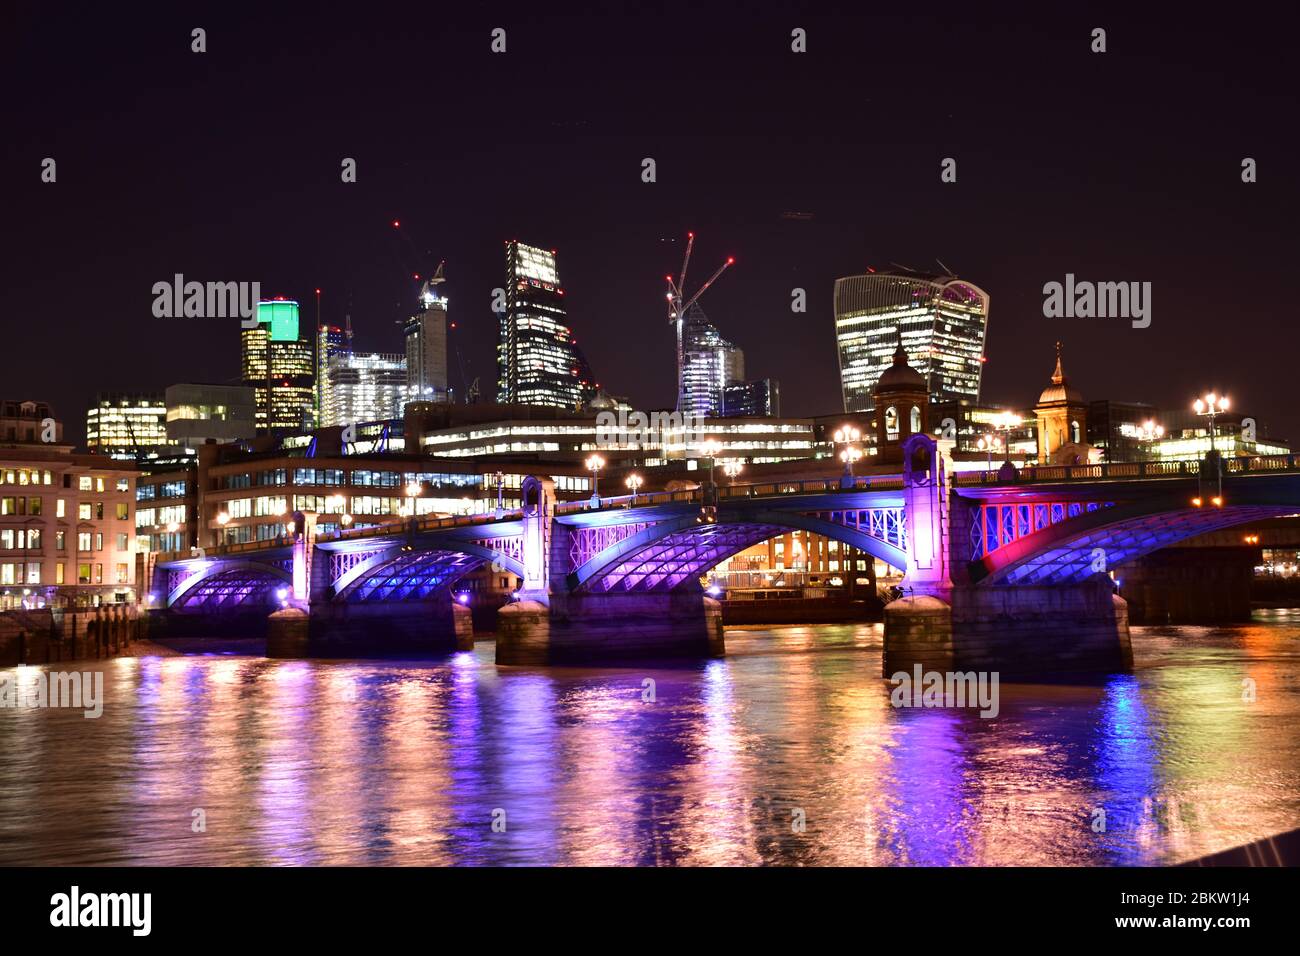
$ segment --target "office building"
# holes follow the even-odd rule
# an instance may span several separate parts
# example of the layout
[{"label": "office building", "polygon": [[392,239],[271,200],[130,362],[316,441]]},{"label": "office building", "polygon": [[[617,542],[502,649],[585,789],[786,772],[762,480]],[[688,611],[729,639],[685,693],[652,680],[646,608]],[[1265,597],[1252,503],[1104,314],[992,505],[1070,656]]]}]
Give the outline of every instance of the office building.
[{"label": "office building", "polygon": [[315,362],[313,343],[300,337],[298,302],[286,299],[260,301],[257,312],[258,322],[254,328],[241,329],[241,382],[255,391],[257,427],[278,430],[310,429],[315,423]]},{"label": "office building", "polygon": [[506,244],[507,275],[505,312],[501,314],[498,350],[498,403],[533,405],[570,409],[580,408],[594,396],[597,387],[585,357],[578,347],[566,322],[563,288],[559,278],[555,253],[515,241]]},{"label": "office building", "polygon": [[323,410],[322,426],[339,426],[398,418],[402,415],[408,392],[408,367],[406,357],[395,354],[348,352],[337,352],[329,358],[325,374],[328,404]]},{"label": "office building", "polygon": [[143,462],[170,454],[174,443],[168,438],[166,426],[167,410],[163,393],[129,393],[98,393],[94,404],[87,410],[86,431],[86,447],[91,452],[117,459]]},{"label": "office building", "polygon": [[420,295],[420,310],[404,323],[406,384],[409,400],[441,402],[449,400],[448,367],[448,298],[437,294],[437,285],[442,282],[442,266],[422,288]]},{"label": "office building", "polygon": [[171,385],[165,390],[166,432],[168,441],[190,451],[209,441],[224,443],[253,438],[256,432],[254,389],[247,386],[189,383]]},{"label": "office building", "polygon": [[323,325],[318,326],[316,344],[316,397],[315,412],[317,424],[324,424],[329,403],[329,382],[327,374],[329,359],[336,354],[345,353],[350,350],[350,322],[348,332],[339,326]]},{"label": "office building", "polygon": [[74,454],[70,445],[34,442],[0,446],[0,608],[84,607],[108,603],[128,603],[135,600],[135,479],[139,473],[133,464],[97,454]]},{"label": "office building", "polygon": [[776,380],[768,378],[747,382],[739,382],[724,386],[721,415],[728,418],[743,417],[780,417],[780,399],[779,384]]},{"label": "office building", "polygon": [[899,270],[841,278],[836,281],[834,295],[836,335],[844,409],[849,412],[871,409],[872,391],[881,374],[890,366],[901,335],[909,365],[925,377],[931,401],[966,400],[978,403],[990,296],[970,283],[949,275],[927,275]]}]

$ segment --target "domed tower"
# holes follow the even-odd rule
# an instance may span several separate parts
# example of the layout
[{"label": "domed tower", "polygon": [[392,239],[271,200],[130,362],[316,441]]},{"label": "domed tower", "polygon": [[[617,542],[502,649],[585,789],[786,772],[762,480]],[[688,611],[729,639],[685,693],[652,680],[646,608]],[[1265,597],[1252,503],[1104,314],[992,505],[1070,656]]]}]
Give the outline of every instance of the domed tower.
[{"label": "domed tower", "polygon": [[1086,417],[1087,407],[1082,395],[1078,390],[1070,386],[1062,368],[1062,344],[1058,341],[1056,345],[1057,355],[1055,369],[1051,379],[1052,384],[1044,389],[1035,408],[1037,425],[1038,463],[1043,464],[1053,464],[1057,452],[1065,445],[1084,446],[1086,442]]},{"label": "domed tower", "polygon": [[929,395],[926,379],[921,373],[909,366],[900,331],[898,345],[893,357],[893,364],[882,373],[872,392],[875,409],[877,460],[883,462],[902,462],[901,444],[912,434],[927,433],[929,426]]}]

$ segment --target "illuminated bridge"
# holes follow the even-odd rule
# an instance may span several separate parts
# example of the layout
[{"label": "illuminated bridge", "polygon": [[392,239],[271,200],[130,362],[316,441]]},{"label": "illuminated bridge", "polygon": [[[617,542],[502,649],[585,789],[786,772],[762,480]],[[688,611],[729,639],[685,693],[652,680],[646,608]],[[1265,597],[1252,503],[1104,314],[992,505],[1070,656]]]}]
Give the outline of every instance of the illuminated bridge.
[{"label": "illuminated bridge", "polygon": [[1218,477],[1202,462],[1166,462],[1026,468],[1004,479],[989,473],[952,473],[932,437],[915,434],[905,444],[902,474],[741,485],[557,504],[549,480],[526,479],[521,510],[498,517],[424,518],[318,537],[301,514],[293,538],[158,556],[149,597],[161,614],[242,620],[272,614],[272,637],[317,653],[365,648],[447,650],[471,645],[469,610],[454,599],[459,578],[488,562],[523,579],[517,600],[499,611],[497,654],[503,664],[704,656],[723,652],[719,605],[703,592],[700,576],[732,555],[790,529],[811,532],[852,545],[905,572],[903,597],[886,607],[887,667],[905,661],[1014,669],[1025,660],[1057,662],[1062,671],[1122,668],[1128,659],[1127,614],[1108,572],[1160,549],[1211,531],[1300,512],[1300,470],[1293,456],[1224,460]]}]

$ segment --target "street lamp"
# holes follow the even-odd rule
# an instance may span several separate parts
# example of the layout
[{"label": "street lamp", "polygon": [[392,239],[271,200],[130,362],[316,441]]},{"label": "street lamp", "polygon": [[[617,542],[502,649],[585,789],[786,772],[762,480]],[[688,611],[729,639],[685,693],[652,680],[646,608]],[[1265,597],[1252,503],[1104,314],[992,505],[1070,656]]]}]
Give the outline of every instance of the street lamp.
[{"label": "street lamp", "polygon": [[1213,392],[1208,392],[1203,399],[1198,398],[1192,403],[1196,414],[1209,418],[1210,448],[1211,453],[1215,451],[1215,419],[1217,415],[1226,411],[1229,406],[1229,400],[1227,396],[1218,396]]},{"label": "street lamp", "polygon": [[743,462],[734,459],[724,462],[724,472],[730,481],[733,485],[736,478],[743,470]]},{"label": "street lamp", "polygon": [[497,493],[496,518],[501,519],[504,513],[503,502],[503,493],[504,473],[499,470],[495,472],[494,477],[496,481]]},{"label": "street lamp", "polygon": [[993,449],[999,444],[1000,440],[997,435],[987,434],[976,440],[976,448],[987,452],[987,470],[990,475],[992,472],[991,462]]},{"label": "street lamp", "polygon": [[1003,433],[1001,441],[1008,461],[1010,456],[1010,431],[1022,425],[1022,419],[1014,413],[1009,411],[998,414],[994,420],[994,428]]},{"label": "street lamp", "polygon": [[231,519],[230,513],[221,510],[216,516],[216,520],[222,530],[220,536],[220,543],[225,545],[226,541],[225,527]]},{"label": "street lamp", "polygon": [[715,478],[715,472],[716,458],[723,448],[722,443],[718,440],[714,438],[708,438],[701,443],[700,448],[702,456],[709,459],[709,486],[711,490],[716,489]]},{"label": "street lamp", "polygon": [[601,456],[593,454],[587,458],[585,463],[587,470],[591,471],[593,476],[593,492],[591,498],[592,507],[600,507],[600,502],[598,488],[598,478],[600,469],[604,466],[605,462]]},{"label": "street lamp", "polygon": [[1164,435],[1164,427],[1149,419],[1138,427],[1138,440],[1146,443],[1146,455],[1148,459],[1155,458],[1152,449],[1155,442]]},{"label": "street lamp", "polygon": [[862,457],[861,448],[856,444],[861,438],[860,430],[856,427],[846,425],[836,430],[833,435],[834,443],[845,446],[839,455],[845,466],[844,477],[849,479],[853,478],[853,464]]},{"label": "street lamp", "polygon": [[638,491],[644,482],[643,477],[633,472],[625,478],[625,486],[631,490],[631,504],[635,506]]}]

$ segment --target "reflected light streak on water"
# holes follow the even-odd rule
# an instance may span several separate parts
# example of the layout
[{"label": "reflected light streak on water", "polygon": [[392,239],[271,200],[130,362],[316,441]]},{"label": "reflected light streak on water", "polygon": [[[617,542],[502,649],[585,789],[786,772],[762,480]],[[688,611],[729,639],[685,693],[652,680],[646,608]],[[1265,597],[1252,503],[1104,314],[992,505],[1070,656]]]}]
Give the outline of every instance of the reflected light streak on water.
[{"label": "reflected light streak on water", "polygon": [[[893,709],[882,673],[879,625],[731,629],[728,658],[674,670],[497,668],[488,642],[438,662],[279,661],[231,656],[151,657],[79,664],[105,673],[105,715],[93,721],[72,710],[0,710],[0,864],[485,864],[1130,865],[1178,862],[1300,826],[1300,612],[1271,612],[1249,627],[1135,629],[1136,671],[1091,687],[1003,684],[999,717],[987,721],[971,711]],[[23,686],[34,685],[41,668],[0,670]],[[644,678],[655,680],[655,701],[642,700]],[[192,830],[196,808],[205,813],[206,831]],[[1243,700],[1244,680],[1253,681],[1258,700]],[[493,831],[494,813],[503,811],[504,832]]]}]

